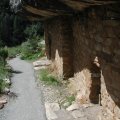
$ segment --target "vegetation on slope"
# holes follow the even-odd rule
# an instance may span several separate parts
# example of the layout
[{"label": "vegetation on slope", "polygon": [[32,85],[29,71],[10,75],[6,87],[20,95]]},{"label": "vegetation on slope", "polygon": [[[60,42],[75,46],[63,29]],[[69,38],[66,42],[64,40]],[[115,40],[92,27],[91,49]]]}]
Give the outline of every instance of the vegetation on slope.
[{"label": "vegetation on slope", "polygon": [[26,43],[25,41],[22,45],[21,57],[22,59],[33,60],[38,59],[38,58],[43,56],[44,54],[44,49],[43,51],[44,47],[44,44],[42,44],[43,40],[43,28],[42,24],[38,22],[38,23],[33,24],[27,27],[24,32],[25,32],[26,36]]},{"label": "vegetation on slope", "polygon": [[51,72],[47,69],[43,69],[41,70],[40,71],[40,75],[39,76],[40,80],[44,82],[44,83],[48,85],[52,85],[56,86],[61,85],[61,83],[59,79],[57,77],[50,73]]},{"label": "vegetation on slope", "polygon": [[39,22],[32,22],[28,21],[12,12],[10,9],[9,0],[1,0],[0,5],[0,93],[5,86],[4,79],[6,79],[9,75],[9,69],[7,68],[7,64],[6,59],[16,57],[16,55],[20,55],[22,59],[33,60],[38,58],[44,55],[44,44],[42,44],[43,36],[43,25]]},{"label": "vegetation on slope", "polygon": [[9,77],[9,70],[6,66],[7,64],[6,60],[8,56],[8,52],[5,48],[1,48],[0,51],[0,94],[2,92],[7,85],[7,83],[5,83],[5,79]]}]

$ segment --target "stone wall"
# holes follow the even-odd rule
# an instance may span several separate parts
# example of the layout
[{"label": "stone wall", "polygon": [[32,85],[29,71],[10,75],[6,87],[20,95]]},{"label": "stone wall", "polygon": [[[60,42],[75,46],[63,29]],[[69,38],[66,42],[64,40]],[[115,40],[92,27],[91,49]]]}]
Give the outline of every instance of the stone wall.
[{"label": "stone wall", "polygon": [[62,45],[61,30],[61,21],[57,19],[55,20],[50,20],[45,22],[45,38],[46,48],[46,52],[48,59],[52,60],[52,70],[54,67],[54,72],[55,70],[57,75],[58,74],[60,76],[64,75],[63,74],[63,64],[62,49]]},{"label": "stone wall", "polygon": [[77,97],[78,101],[81,103],[91,102],[94,103],[98,103],[102,104],[103,108],[103,118],[101,119],[108,120],[119,120],[120,118],[120,28],[120,22],[117,18],[113,20],[114,15],[116,18],[116,13],[107,10],[102,8],[97,9],[97,8],[93,9],[90,9],[81,14],[75,16],[73,22],[74,20],[73,27],[73,32],[74,42],[73,46],[74,50],[74,83],[72,79],[72,81],[76,89]]},{"label": "stone wall", "polygon": [[48,58],[52,60],[54,65],[54,68],[59,76],[64,76],[69,77],[73,76],[73,72],[75,77],[71,80],[72,86],[71,84],[70,89],[74,88],[74,93],[77,94],[77,101],[81,103],[91,103],[89,102],[102,104],[103,108],[102,120],[120,120],[120,28],[119,14],[118,9],[120,7],[112,6],[107,6],[103,7],[90,8],[81,13],[77,14],[72,17],[59,17],[49,20],[45,22],[46,51]]},{"label": "stone wall", "polygon": [[71,45],[72,47],[72,33],[71,22],[69,18],[70,17],[56,17],[56,18],[49,20],[48,19],[45,23],[45,35],[46,47],[46,51],[48,58],[52,60],[53,61],[53,65],[52,65],[58,76],[64,78],[72,77],[73,75],[73,66],[72,53],[73,51]]}]

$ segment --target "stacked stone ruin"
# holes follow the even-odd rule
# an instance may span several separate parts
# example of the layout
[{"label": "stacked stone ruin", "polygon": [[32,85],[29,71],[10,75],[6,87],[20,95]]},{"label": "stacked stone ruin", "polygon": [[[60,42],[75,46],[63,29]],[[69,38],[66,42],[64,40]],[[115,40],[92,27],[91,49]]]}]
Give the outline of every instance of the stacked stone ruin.
[{"label": "stacked stone ruin", "polygon": [[96,0],[56,0],[36,0],[29,2],[24,0],[22,13],[24,13],[29,20],[38,19],[44,21],[45,28],[45,32],[46,52],[48,59],[52,60],[54,68],[58,76],[67,79],[73,77],[73,81],[75,88],[76,92],[80,97],[79,99],[81,103],[92,103],[96,104],[98,103],[104,107],[103,111],[102,120],[120,120],[120,28],[120,5],[119,0],[113,0],[115,1],[109,0],[104,0],[100,1]]}]

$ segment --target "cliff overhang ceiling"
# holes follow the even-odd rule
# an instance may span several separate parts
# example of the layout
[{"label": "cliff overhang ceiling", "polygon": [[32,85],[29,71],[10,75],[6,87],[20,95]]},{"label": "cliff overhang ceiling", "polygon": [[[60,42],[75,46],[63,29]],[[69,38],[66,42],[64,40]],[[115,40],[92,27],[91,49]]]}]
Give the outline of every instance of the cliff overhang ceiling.
[{"label": "cliff overhang ceiling", "polygon": [[114,4],[120,2],[119,0],[10,0],[11,8],[15,10],[14,11],[31,19],[40,19],[42,20],[57,16],[64,15],[72,15],[72,14],[80,11],[84,11],[83,10],[92,6],[105,5],[110,4]]}]

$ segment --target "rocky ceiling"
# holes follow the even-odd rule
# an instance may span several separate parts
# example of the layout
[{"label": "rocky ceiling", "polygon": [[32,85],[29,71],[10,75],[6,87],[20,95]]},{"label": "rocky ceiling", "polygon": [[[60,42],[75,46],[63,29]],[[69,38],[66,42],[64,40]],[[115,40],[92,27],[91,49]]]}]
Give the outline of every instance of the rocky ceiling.
[{"label": "rocky ceiling", "polygon": [[16,12],[26,16],[27,17],[32,19],[36,18],[34,19],[43,19],[41,20],[56,16],[63,15],[70,15],[76,12],[81,11],[89,7],[94,6],[110,4],[114,4],[120,2],[120,0],[10,0],[10,2],[12,9],[14,9]]}]

